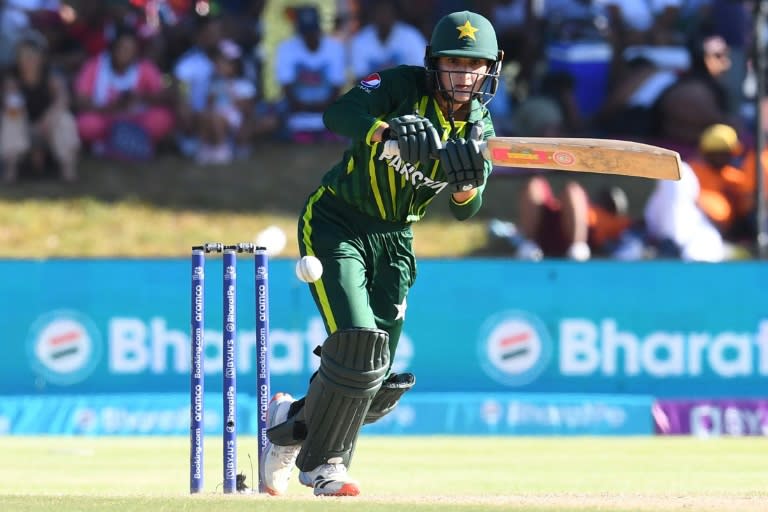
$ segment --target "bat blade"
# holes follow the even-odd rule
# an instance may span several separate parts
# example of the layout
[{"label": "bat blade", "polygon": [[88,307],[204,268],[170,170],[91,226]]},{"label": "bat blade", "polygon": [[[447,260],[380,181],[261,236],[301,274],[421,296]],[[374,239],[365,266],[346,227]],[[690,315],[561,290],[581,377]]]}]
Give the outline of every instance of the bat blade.
[{"label": "bat blade", "polygon": [[550,169],[563,171],[586,172],[632,176],[657,179],[680,180],[680,155],[675,151],[643,143],[608,139],[575,138],[515,137],[490,137],[486,142],[483,155],[498,166],[509,167]]}]

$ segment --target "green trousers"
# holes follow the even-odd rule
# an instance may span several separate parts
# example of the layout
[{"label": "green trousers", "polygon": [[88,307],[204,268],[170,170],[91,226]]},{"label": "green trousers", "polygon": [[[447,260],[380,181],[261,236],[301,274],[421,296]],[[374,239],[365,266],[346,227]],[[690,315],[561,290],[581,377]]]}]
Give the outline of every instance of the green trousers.
[{"label": "green trousers", "polygon": [[416,277],[416,264],[412,246],[413,236],[410,224],[389,222],[363,214],[337,197],[325,187],[321,187],[308,199],[298,223],[298,242],[301,255],[315,255],[323,265],[322,278],[309,285],[316,305],[324,321],[329,335],[339,329],[354,328],[378,328],[389,332],[390,364],[393,360],[401,332],[407,305],[406,296]]}]

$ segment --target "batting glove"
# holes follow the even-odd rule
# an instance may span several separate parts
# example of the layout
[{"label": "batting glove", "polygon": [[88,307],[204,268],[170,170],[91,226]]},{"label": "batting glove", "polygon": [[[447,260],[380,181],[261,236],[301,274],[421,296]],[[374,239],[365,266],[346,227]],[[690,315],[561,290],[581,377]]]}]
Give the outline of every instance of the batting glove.
[{"label": "batting glove", "polygon": [[446,175],[452,193],[469,191],[482,185],[485,181],[484,157],[481,152],[479,141],[472,138],[468,140],[461,138],[448,140],[438,154],[441,166]]},{"label": "batting glove", "polygon": [[405,161],[412,164],[421,163],[423,168],[429,164],[431,156],[436,156],[441,146],[440,138],[435,128],[429,120],[419,115],[409,114],[390,119],[388,123],[390,128],[389,137],[398,142],[399,153],[401,158]]}]

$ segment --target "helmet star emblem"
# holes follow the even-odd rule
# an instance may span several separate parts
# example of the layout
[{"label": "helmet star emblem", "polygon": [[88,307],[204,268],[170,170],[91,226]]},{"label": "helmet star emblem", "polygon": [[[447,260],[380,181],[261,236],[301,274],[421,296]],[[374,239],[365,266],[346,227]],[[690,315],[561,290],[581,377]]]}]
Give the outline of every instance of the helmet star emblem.
[{"label": "helmet star emblem", "polygon": [[468,37],[476,41],[475,32],[480,30],[472,26],[469,20],[467,20],[464,25],[455,27],[459,31],[458,40],[464,37]]}]

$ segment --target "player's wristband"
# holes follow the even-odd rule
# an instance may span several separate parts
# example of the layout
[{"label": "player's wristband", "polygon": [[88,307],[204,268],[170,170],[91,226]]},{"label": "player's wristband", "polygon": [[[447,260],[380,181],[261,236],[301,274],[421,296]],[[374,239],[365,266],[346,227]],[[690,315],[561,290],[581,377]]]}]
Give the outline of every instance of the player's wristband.
[{"label": "player's wristband", "polygon": [[381,136],[381,141],[384,142],[391,139],[391,135],[392,131],[390,127],[387,127],[382,131]]}]

